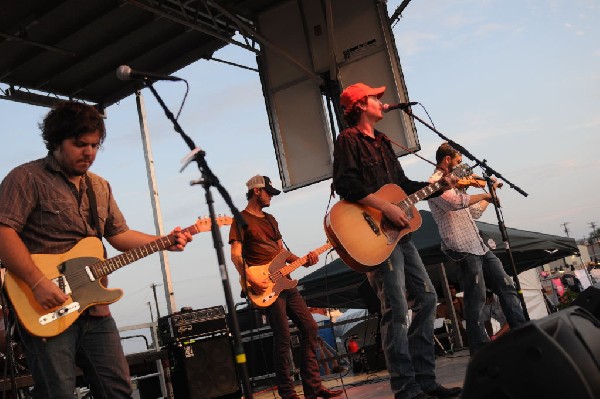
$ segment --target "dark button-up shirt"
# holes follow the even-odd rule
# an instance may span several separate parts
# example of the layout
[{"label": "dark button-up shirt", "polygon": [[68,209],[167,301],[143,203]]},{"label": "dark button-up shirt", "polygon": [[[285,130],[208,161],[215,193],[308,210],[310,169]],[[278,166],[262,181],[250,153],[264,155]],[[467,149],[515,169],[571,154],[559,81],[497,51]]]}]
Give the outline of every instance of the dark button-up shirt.
[{"label": "dark button-up shirt", "polygon": [[[95,226],[90,210],[90,204],[86,189],[86,179],[81,179],[80,187],[76,187],[61,170],[59,164],[52,155],[18,166],[7,175],[0,185],[0,223],[13,229],[17,232],[31,254],[60,254],[68,251],[83,238],[91,236],[109,237],[123,233],[129,229],[124,218],[115,201],[109,183],[102,178],[90,172],[87,173],[91,181],[97,204],[99,226]],[[90,315],[102,316],[109,314],[108,307],[103,304],[90,308]],[[102,281],[106,286],[106,278]]]},{"label": "dark button-up shirt", "polygon": [[109,182],[90,172],[87,173],[91,180],[97,203],[100,226],[95,226],[91,216],[89,200],[86,191],[86,179],[81,179],[80,188],[70,182],[53,156],[49,155],[47,157],[24,164],[12,170],[5,178],[0,186],[0,223],[14,229],[32,254],[59,254],[68,251],[81,239],[90,236],[99,236],[109,237],[128,231],[128,226],[114,199]]},{"label": "dark button-up shirt", "polygon": [[428,183],[413,181],[407,178],[393,150],[390,142],[386,135],[376,130],[374,139],[362,133],[355,126],[345,130],[338,136],[335,146],[333,172],[333,182],[336,192],[343,198],[349,201],[357,201],[375,192],[385,184],[394,183],[401,187],[407,195],[411,194],[428,185]]}]

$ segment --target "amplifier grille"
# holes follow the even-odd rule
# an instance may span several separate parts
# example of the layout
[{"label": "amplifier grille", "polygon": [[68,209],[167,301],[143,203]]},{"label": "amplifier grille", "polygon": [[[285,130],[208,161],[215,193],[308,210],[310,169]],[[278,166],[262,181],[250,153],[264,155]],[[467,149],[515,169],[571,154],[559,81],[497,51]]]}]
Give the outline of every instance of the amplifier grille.
[{"label": "amplifier grille", "polygon": [[180,343],[188,339],[195,338],[228,332],[225,310],[222,305],[208,308],[178,312],[159,318],[158,323],[158,336],[160,345],[163,346],[174,343]]}]

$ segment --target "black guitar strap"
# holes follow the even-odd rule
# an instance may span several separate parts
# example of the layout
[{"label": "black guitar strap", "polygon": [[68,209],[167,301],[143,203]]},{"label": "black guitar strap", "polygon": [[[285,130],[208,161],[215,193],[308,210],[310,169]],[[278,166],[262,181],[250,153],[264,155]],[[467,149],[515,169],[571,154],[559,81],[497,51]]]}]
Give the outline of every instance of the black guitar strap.
[{"label": "black guitar strap", "polygon": [[[96,231],[96,236],[102,243],[102,235],[100,231],[100,222],[98,213],[96,197],[93,189],[92,182],[88,174],[85,175],[86,187],[86,191],[88,198],[90,207],[90,211],[92,218],[92,227],[94,227]],[[108,257],[106,249],[103,244],[104,258]]]}]

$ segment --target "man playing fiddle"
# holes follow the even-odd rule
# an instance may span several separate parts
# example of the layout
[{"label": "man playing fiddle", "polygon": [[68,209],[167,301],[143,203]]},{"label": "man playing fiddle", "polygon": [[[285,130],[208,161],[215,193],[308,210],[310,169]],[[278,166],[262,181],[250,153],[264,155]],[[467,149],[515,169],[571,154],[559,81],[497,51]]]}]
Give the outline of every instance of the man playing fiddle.
[{"label": "man playing fiddle", "polygon": [[[437,224],[442,241],[442,249],[446,255],[459,265],[458,276],[461,287],[464,292],[464,317],[466,321],[469,351],[473,353],[490,341],[480,317],[486,298],[486,286],[499,297],[501,306],[511,329],[518,327],[526,322],[523,311],[512,280],[506,273],[501,262],[484,242],[474,221],[480,217],[493,199],[490,193],[470,195],[466,193],[466,189],[455,188],[444,192],[438,197],[428,199],[432,214]],[[436,160],[437,164],[435,172],[430,178],[430,182],[435,182],[462,162],[462,155],[447,143],[443,143],[436,151]],[[494,188],[498,187],[500,183],[494,181]]]}]

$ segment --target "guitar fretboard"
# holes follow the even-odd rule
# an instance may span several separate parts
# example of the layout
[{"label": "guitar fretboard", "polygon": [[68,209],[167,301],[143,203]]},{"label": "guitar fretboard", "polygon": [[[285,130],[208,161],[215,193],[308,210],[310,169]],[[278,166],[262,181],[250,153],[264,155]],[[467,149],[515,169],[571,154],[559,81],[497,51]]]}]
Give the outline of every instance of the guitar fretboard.
[{"label": "guitar fretboard", "polygon": [[[441,179],[417,191],[398,203],[395,204],[400,207],[403,211],[407,211],[411,207],[418,202],[428,197],[432,194],[441,189],[444,185],[443,179]],[[461,178],[470,174],[471,172],[471,167],[466,164],[460,164],[453,169],[451,175],[456,177]]]},{"label": "guitar fretboard", "polygon": [[423,188],[408,196],[403,200],[395,204],[405,211],[411,207],[418,202],[428,197],[432,194],[439,190],[443,187],[443,184],[440,180],[427,186]]},{"label": "guitar fretboard", "polygon": [[[89,266],[92,273],[96,279],[103,277],[133,262],[148,256],[158,251],[164,250],[176,243],[173,235],[168,235],[138,247],[134,248],[112,258],[92,264]],[[200,230],[197,225],[193,225],[182,230],[182,232],[189,232],[192,236],[200,232]]]},{"label": "guitar fretboard", "polygon": [[[289,274],[299,267],[305,264],[307,260],[307,254],[306,256],[299,258],[295,261],[283,267],[275,272],[269,276],[272,281],[274,281],[280,277],[285,276]],[[319,255],[333,246],[329,243],[327,243],[313,251]]]}]

